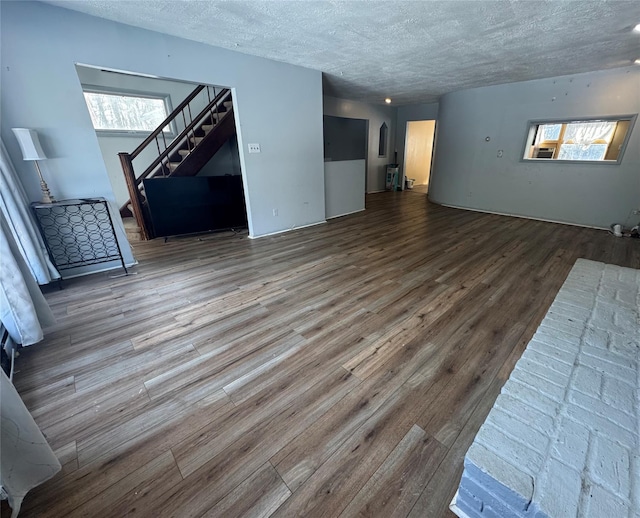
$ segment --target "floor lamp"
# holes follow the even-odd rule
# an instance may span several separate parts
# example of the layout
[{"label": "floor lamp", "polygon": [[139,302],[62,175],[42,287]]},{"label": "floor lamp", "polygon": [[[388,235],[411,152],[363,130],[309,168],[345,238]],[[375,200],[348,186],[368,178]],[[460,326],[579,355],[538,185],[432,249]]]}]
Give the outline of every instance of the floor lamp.
[{"label": "floor lamp", "polygon": [[37,132],[35,130],[24,128],[12,128],[20,146],[23,156],[23,160],[28,161],[33,161],[40,180],[40,184],[43,194],[43,203],[53,203],[56,201],[51,194],[47,184],[43,177],[37,161],[47,159],[40,144]]}]

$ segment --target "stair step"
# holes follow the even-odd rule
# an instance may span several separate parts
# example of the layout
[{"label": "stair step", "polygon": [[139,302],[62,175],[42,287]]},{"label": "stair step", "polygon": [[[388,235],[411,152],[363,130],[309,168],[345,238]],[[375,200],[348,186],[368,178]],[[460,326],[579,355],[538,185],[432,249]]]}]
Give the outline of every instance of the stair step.
[{"label": "stair step", "polygon": [[181,163],[182,162],[169,162],[166,164],[170,172],[174,172]]},{"label": "stair step", "polygon": [[136,221],[135,218],[130,217],[126,217],[122,219],[125,230],[126,238],[131,242],[138,241],[142,241],[141,230]]},{"label": "stair step", "polygon": [[207,133],[212,130],[215,126],[216,125],[210,124],[203,124],[201,127],[201,129]]},{"label": "stair step", "polygon": [[178,154],[180,154],[183,158],[187,156],[191,153],[191,150],[187,149],[180,149],[179,151],[178,149]]},{"label": "stair step", "polygon": [[233,105],[233,102],[231,101],[226,101],[222,104],[228,109],[231,109]]},{"label": "stair step", "polygon": [[198,144],[203,141],[205,137],[190,137],[191,142],[192,142],[197,145]]}]

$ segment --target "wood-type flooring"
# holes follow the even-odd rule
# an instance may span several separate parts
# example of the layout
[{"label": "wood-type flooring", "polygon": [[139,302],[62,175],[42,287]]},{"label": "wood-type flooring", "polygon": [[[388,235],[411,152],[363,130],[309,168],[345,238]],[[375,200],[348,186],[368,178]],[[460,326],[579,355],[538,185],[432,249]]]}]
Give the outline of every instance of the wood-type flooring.
[{"label": "wood-type flooring", "polygon": [[107,273],[67,280],[61,292],[52,286],[45,294],[58,320],[43,342],[24,350],[17,361],[16,386],[64,466],[61,473],[26,496],[21,517],[322,517],[451,517],[448,506],[458,484],[465,452],[577,257],[640,268],[640,240],[617,238],[603,231],[447,208],[429,202],[423,193],[407,191],[368,195],[366,211],[312,227],[254,240],[231,232],[134,243],[137,275],[113,279]]}]

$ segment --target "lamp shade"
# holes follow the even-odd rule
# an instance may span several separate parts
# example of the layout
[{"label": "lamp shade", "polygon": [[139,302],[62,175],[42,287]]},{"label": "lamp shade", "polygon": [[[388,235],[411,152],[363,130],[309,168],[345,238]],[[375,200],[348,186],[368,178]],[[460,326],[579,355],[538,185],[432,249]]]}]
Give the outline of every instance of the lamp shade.
[{"label": "lamp shade", "polygon": [[25,161],[42,160],[47,158],[40,144],[37,132],[33,129],[21,128],[12,128],[12,129],[18,141]]}]

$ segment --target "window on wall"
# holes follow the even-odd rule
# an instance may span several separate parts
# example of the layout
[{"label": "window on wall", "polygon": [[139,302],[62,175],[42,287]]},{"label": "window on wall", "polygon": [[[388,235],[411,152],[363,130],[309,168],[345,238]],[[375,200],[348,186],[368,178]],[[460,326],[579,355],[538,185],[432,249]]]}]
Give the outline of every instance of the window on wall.
[{"label": "window on wall", "polygon": [[[84,95],[94,128],[98,131],[112,132],[149,133],[156,129],[168,116],[168,101],[167,97],[150,96],[125,93],[96,91],[85,91]],[[163,130],[166,133],[171,133],[171,128],[168,124]]]},{"label": "window on wall", "polygon": [[386,124],[387,123],[383,123],[380,128],[379,135],[379,156],[384,158],[387,154],[387,138],[388,128]]},{"label": "window on wall", "polygon": [[600,162],[619,163],[621,159],[634,123],[636,115],[622,118],[590,119],[569,121],[535,122],[530,123],[523,159],[527,160],[558,161]]}]

